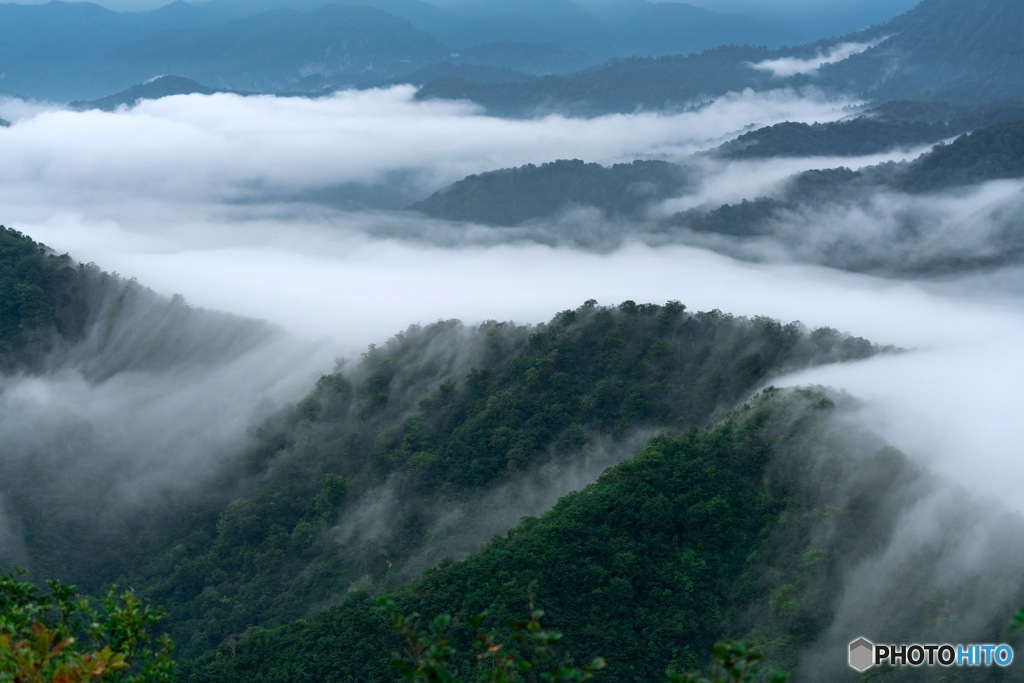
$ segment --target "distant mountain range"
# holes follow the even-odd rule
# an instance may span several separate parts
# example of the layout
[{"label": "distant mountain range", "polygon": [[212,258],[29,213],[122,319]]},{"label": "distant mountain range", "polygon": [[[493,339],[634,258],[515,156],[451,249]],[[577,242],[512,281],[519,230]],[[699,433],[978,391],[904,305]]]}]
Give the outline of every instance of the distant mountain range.
[{"label": "distant mountain range", "polygon": [[778,28],[739,14],[721,14],[682,3],[654,3],[643,0],[612,0],[597,4],[563,0],[507,0],[500,2],[452,0],[441,7],[418,0],[298,0],[282,7],[279,0],[215,0],[198,6],[178,0],[155,11],[131,13],[110,11],[90,3],[51,2],[44,5],[0,4],[0,89],[12,94],[58,101],[94,100],[162,75],[176,75],[194,80],[209,88],[267,92],[310,92],[400,80],[428,68],[446,68],[446,75],[478,83],[477,74],[508,70],[537,76],[564,74],[595,66],[611,58],[688,54],[723,45],[776,45],[786,37]]},{"label": "distant mountain range", "polygon": [[121,106],[130,106],[141,100],[147,100],[158,99],[175,95],[194,94],[212,94],[220,91],[203,85],[193,80],[178,76],[161,76],[138,85],[133,86],[123,91],[96,100],[71,102],[70,107],[78,109],[98,109],[111,112]]},{"label": "distant mountain range", "polygon": [[[884,24],[838,38],[785,49],[723,47],[695,55],[621,59],[581,73],[514,84],[474,83],[457,79],[438,80],[421,90],[421,97],[469,99],[487,107],[493,113],[505,115],[530,115],[541,110],[583,115],[685,106],[692,102],[749,87],[757,89],[810,86],[880,102],[899,98],[966,104],[1024,100],[1024,31],[1024,6],[1014,0],[987,0],[963,4],[950,0],[924,0],[911,11]],[[857,45],[861,51],[837,62],[814,66],[830,53]],[[778,59],[802,66],[788,76],[766,67]]]},{"label": "distant mountain range", "polygon": [[[989,200],[984,219],[967,217],[965,226],[955,218],[921,217],[931,195],[966,195],[989,181],[1024,179],[1024,107],[997,107],[969,114],[957,109],[899,102],[845,121],[823,124],[784,123],[747,133],[704,155],[710,163],[790,157],[853,157],[940,142],[914,161],[882,163],[853,170],[842,166],[818,168],[795,174],[776,187],[762,189],[731,202],[705,201],[669,216],[653,211],[664,199],[698,197],[703,170],[699,156],[688,166],[641,160],[609,167],[567,160],[471,175],[408,207],[435,219],[490,225],[504,238],[563,244],[598,250],[613,249],[629,239],[696,244],[743,258],[759,259],[765,245],[783,250],[799,260],[860,272],[922,276],[981,270],[1019,262],[1024,255],[1024,230],[1018,202]],[[893,230],[883,249],[871,233],[834,233],[818,217],[834,216],[860,211]],[[878,197],[886,197],[893,207],[904,206],[889,213],[878,207]],[[591,210],[582,222],[570,220],[569,211]],[[961,241],[947,237],[961,229],[968,230]],[[840,239],[841,247],[821,248],[832,239]],[[947,145],[940,141],[970,130]]]}]

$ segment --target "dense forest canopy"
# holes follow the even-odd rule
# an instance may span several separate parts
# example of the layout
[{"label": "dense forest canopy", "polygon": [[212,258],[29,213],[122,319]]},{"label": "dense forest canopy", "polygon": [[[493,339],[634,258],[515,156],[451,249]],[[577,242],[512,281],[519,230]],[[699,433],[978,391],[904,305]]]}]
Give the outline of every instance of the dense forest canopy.
[{"label": "dense forest canopy", "polygon": [[[0,680],[363,681],[418,680],[398,659],[444,661],[428,680],[497,681],[480,662],[505,661],[513,680],[706,681],[693,672],[713,649],[766,659],[762,673],[736,682],[853,680],[844,655],[855,636],[886,642],[1014,642],[1005,629],[1024,600],[1024,539],[1013,450],[1023,437],[1013,414],[1024,308],[1024,10],[1016,0],[925,0],[900,17],[807,44],[784,46],[782,27],[681,4],[625,0],[349,1],[216,0],[123,14],[82,2],[0,6],[1,195],[15,222],[45,241],[150,277],[161,293],[0,225]],[[863,681],[1018,681],[1020,669],[874,667]],[[794,318],[896,338],[908,351]],[[559,676],[539,676],[538,647],[566,667]],[[283,326],[192,305],[177,290],[212,307],[288,322]],[[363,336],[385,324],[403,331],[366,348]],[[330,328],[345,338],[306,341]]]},{"label": "dense forest canopy", "polygon": [[[826,628],[841,610],[842,583],[859,559],[899,537],[893,508],[913,508],[933,495],[935,483],[917,467],[876,439],[851,431],[843,416],[856,409],[850,398],[814,391],[768,391],[711,428],[652,440],[635,458],[609,469],[593,485],[565,497],[541,518],[527,518],[462,562],[445,561],[413,583],[388,594],[405,613],[457,615],[449,637],[465,673],[472,667],[470,642],[476,629],[466,618],[486,610],[484,629],[506,637],[505,622],[523,618],[532,591],[550,626],[564,631],[563,651],[580,664],[603,652],[607,680],[659,681],[666,667],[685,668],[701,665],[712,642],[726,634],[747,634],[766,645],[771,665],[796,671],[801,680],[835,680],[847,670],[840,643],[830,643],[818,660],[806,655],[827,640]],[[341,603],[316,616],[273,629],[251,629],[187,666],[185,681],[369,680],[387,676],[387,653],[399,650],[399,642],[366,592],[352,592]],[[959,592],[985,584],[981,575],[956,586],[939,579],[887,586],[885,592],[912,612],[896,616],[880,596],[872,597],[876,626],[917,639],[968,627],[971,601]],[[1018,578],[1011,598],[974,633],[998,640],[1022,592]],[[876,670],[874,680],[919,680],[918,670]],[[1003,680],[1001,671],[973,672],[963,680]],[[942,536],[926,535],[924,553],[941,552]],[[904,570],[931,573],[908,557]],[[965,500],[961,514],[980,504]],[[814,663],[797,668],[804,657]]]}]

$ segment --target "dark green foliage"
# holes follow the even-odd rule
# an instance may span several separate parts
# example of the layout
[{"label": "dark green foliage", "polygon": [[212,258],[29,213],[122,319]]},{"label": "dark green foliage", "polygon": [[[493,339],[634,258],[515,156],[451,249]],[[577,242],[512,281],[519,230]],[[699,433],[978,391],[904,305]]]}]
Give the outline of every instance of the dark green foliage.
[{"label": "dark green foliage", "polygon": [[[137,452],[138,443],[97,427],[89,418],[91,405],[61,405],[61,401],[12,398],[18,387],[38,380],[59,392],[69,385],[74,395],[89,396],[108,381],[142,376],[141,384],[172,376],[179,384],[233,362],[279,337],[280,331],[266,324],[189,307],[180,296],[167,299],[135,283],[100,271],[95,265],[80,265],[13,230],[0,227],[0,374],[3,380],[2,456],[0,460],[0,491],[5,529],[0,571],[9,571],[16,562],[29,568],[33,579],[59,575],[92,591],[116,579],[124,566],[162,540],[154,530],[168,517],[191,514],[196,503],[180,495],[147,507],[148,515],[130,514],[117,507],[119,496],[104,497],[102,505],[96,504],[98,494],[126,486],[153,454]],[[221,502],[235,489],[227,480],[199,506]],[[173,444],[175,456],[202,448],[202,438],[195,443]],[[130,433],[135,405],[118,418]]]},{"label": "dark green foliage", "polygon": [[42,593],[32,584],[20,581],[20,573],[0,576],[0,680],[29,683],[56,681],[67,683],[90,680],[118,683],[168,683],[174,679],[174,668],[170,658],[174,644],[165,636],[155,637],[153,632],[164,611],[143,604],[132,591],[119,592],[116,586],[110,588],[97,607],[91,605],[89,599],[75,594],[75,587],[48,580],[49,593]]},{"label": "dark green foliage", "polygon": [[512,226],[534,219],[549,217],[569,208],[585,206],[598,208],[610,217],[639,217],[644,209],[655,201],[682,194],[694,181],[683,167],[660,161],[639,161],[607,167],[578,160],[560,160],[536,166],[532,164],[514,169],[507,169],[470,176],[439,191],[427,199],[409,207],[432,217],[505,226]]},{"label": "dark green foliage", "polygon": [[84,330],[86,306],[79,287],[86,276],[84,269],[73,263],[69,256],[55,254],[45,246],[14,230],[0,226],[0,370],[7,372],[36,367],[61,338],[76,339]]},{"label": "dark green foliage", "polygon": [[[597,652],[607,661],[607,681],[652,681],[663,679],[666,667],[685,670],[701,665],[713,643],[722,636],[732,614],[758,598],[746,588],[752,577],[764,577],[756,549],[767,542],[787,503],[787,482],[769,483],[766,474],[787,445],[774,443],[779,427],[804,436],[815,426],[813,405],[823,399],[812,395],[792,401],[771,395],[707,432],[692,430],[679,439],[656,438],[635,458],[606,471],[596,484],[564,498],[540,519],[529,518],[461,563],[443,563],[390,597],[403,613],[456,614],[444,627],[450,654],[446,670],[465,677],[473,667],[472,644],[481,629],[497,642],[509,643],[516,630],[506,627],[528,608],[525,595],[535,589],[549,625],[564,634],[557,647],[568,663],[588,661]],[[247,645],[229,653],[223,645],[191,666],[187,680],[277,680],[267,672],[287,670],[288,660],[319,666],[324,634],[332,633],[334,653],[348,652],[348,638],[376,638],[380,654],[396,650],[395,641],[378,626],[356,633],[333,627],[357,619],[379,624],[367,599],[354,596],[314,618],[272,631],[254,630],[238,641]],[[335,669],[317,669],[332,680],[371,680],[382,656],[363,661],[354,656],[333,656]],[[487,611],[482,620],[467,618]],[[297,652],[291,643],[306,642]]]},{"label": "dark green foliage", "polygon": [[[695,672],[684,674],[669,673],[669,680],[673,683],[752,683],[759,672],[760,667],[765,658],[764,654],[755,646],[749,643],[729,640],[716,643],[712,650],[712,664],[707,677]],[[784,674],[776,674],[770,679],[772,683],[786,683],[788,676]]]},{"label": "dark green foliage", "polygon": [[[614,309],[587,305],[559,314],[551,323],[532,329],[490,322],[472,331],[452,322],[407,331],[382,347],[372,348],[352,371],[323,377],[311,395],[255,432],[256,445],[225,471],[225,480],[249,479],[249,490],[216,515],[194,521],[166,544],[170,548],[129,579],[165,604],[175,616],[172,633],[185,653],[197,653],[254,624],[272,624],[301,616],[353,589],[402,584],[447,554],[461,556],[526,513],[543,510],[510,500],[501,488],[546,466],[564,467],[606,442],[612,444],[644,429],[685,429],[704,422],[745,395],[772,374],[813,363],[864,357],[876,351],[866,342],[830,333],[808,335],[799,324],[782,325],[766,318],[748,320],[713,312],[690,314],[676,301],[663,306],[625,302]],[[459,500],[460,523],[449,521],[452,500]]]},{"label": "dark green foliage", "polygon": [[[582,683],[592,680],[594,673],[606,667],[603,659],[595,658],[588,665],[578,668],[562,661],[554,651],[563,637],[561,633],[542,628],[540,621],[544,613],[535,607],[531,596],[527,619],[507,622],[506,626],[510,632],[510,642],[500,642],[478,631],[486,616],[486,612],[468,618],[467,622],[478,630],[471,643],[474,659],[470,680],[486,680],[492,683],[529,683],[567,681]],[[397,652],[392,664],[403,679],[412,682],[460,683],[466,679],[459,676],[453,663],[458,653],[448,642],[452,618],[448,615],[439,615],[430,622],[427,633],[420,631],[417,614],[407,616],[398,613],[394,602],[387,598],[379,598],[377,604],[390,622],[392,630],[402,637],[405,652]],[[521,654],[512,649],[517,645],[522,648]]]},{"label": "dark green foliage", "polygon": [[[637,457],[607,470],[594,485],[567,496],[539,519],[530,517],[462,562],[443,562],[409,585],[386,594],[392,614],[451,614],[421,646],[443,644],[445,672],[468,679],[476,664],[473,646],[482,632],[491,643],[504,643],[514,658],[529,651],[515,646],[515,624],[531,606],[525,596],[534,593],[547,627],[561,633],[556,656],[574,667],[599,653],[608,665],[594,680],[645,682],[664,680],[665,670],[684,671],[702,666],[713,644],[727,634],[747,638],[763,648],[726,642],[715,647],[717,666],[704,680],[745,680],[751,663],[767,663],[767,670],[796,670],[804,653],[825,635],[843,596],[845,577],[850,568],[886,547],[900,528],[901,512],[934,495],[933,482],[917,466],[873,437],[849,430],[850,399],[816,390],[768,390],[709,430],[653,439]],[[401,645],[366,595],[357,594],[312,618],[272,630],[254,629],[187,665],[186,681],[314,680],[305,674],[288,679],[285,672],[314,670],[325,680],[381,680],[380,668]],[[940,642],[971,617],[963,613],[975,591],[989,585],[985,576],[964,577],[958,585],[965,598],[936,595],[941,589],[920,578],[931,574],[932,553],[943,554],[946,541],[942,538],[903,568],[910,575],[890,578],[900,604],[862,627],[885,630],[900,642]],[[840,680],[847,672],[843,641],[813,668],[803,670],[804,680]],[[1010,615],[1000,612],[980,631],[971,626],[975,638],[999,638]],[[927,670],[872,670],[872,680],[918,680]],[[961,519],[973,503],[948,512],[948,520]],[[695,672],[672,680],[703,680]],[[991,670],[989,680],[1001,680],[1002,672]],[[1018,519],[1007,534],[1020,533]],[[1020,590],[1005,600],[1016,604]]]}]

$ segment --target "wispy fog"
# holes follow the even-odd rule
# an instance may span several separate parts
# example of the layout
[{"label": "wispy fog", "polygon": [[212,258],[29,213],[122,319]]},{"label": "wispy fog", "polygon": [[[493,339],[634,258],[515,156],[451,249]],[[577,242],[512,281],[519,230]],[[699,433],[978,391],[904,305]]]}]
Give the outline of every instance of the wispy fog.
[{"label": "wispy fog", "polygon": [[804,74],[811,74],[815,72],[822,66],[842,61],[878,45],[888,37],[865,43],[849,42],[838,44],[809,58],[802,58],[792,57],[772,59],[750,64],[752,68],[770,73],[776,77],[784,78]]},{"label": "wispy fog", "polygon": [[413,87],[403,86],[382,90],[348,91],[320,99],[194,95],[170,97],[114,112],[45,110],[14,100],[0,101],[0,116],[17,123],[0,137],[0,150],[8,162],[0,170],[4,199],[26,209],[61,206],[77,211],[99,206],[106,218],[127,198],[178,202],[258,200],[357,183],[369,186],[387,180],[387,173],[412,172],[423,196],[471,173],[562,158],[577,158],[604,163],[651,157],[678,158],[711,145],[751,124],[766,125],[783,121],[829,121],[841,117],[850,102],[829,100],[813,92],[780,91],[730,94],[689,113],[613,115],[578,121],[554,115],[532,120],[507,120],[483,115],[473,104],[445,101],[415,101]]},{"label": "wispy fog", "polygon": [[843,167],[855,170],[891,161],[897,162],[914,159],[931,149],[931,144],[907,149],[897,148],[884,153],[852,157],[780,157],[765,159],[725,161],[717,159],[701,158],[692,162],[700,168],[699,189],[695,192],[663,202],[653,212],[659,216],[667,216],[680,211],[701,206],[712,207],[758,197],[777,195],[794,175],[811,169],[826,169]]},{"label": "wispy fog", "polygon": [[[464,102],[415,102],[412,89],[401,87],[306,100],[223,95],[173,97],[113,113],[50,110],[13,101],[0,102],[0,115],[16,123],[0,132],[0,221],[58,249],[198,305],[271,321],[305,338],[333,337],[333,350],[352,355],[410,325],[439,319],[540,321],[593,297],[603,304],[678,299],[690,307],[831,326],[878,342],[910,348],[910,352],[857,364],[817,369],[784,380],[786,384],[819,383],[843,388],[868,401],[861,420],[932,471],[1012,509],[1024,511],[1024,466],[1017,452],[1024,441],[1024,423],[1019,418],[1019,378],[1024,376],[1024,271],[1011,265],[999,272],[927,283],[850,274],[794,261],[848,243],[883,254],[908,215],[917,217],[925,247],[985,249],[988,229],[1019,208],[1020,187],[1013,183],[984,186],[941,198],[910,198],[896,193],[785,217],[778,229],[788,240],[767,263],[740,261],[696,247],[629,239],[601,252],[519,238],[524,233],[433,221],[376,208],[340,210],[338,196],[358,185],[386,190],[400,176],[404,191],[420,198],[467,174],[567,157],[609,163],[637,158],[686,159],[757,123],[837,120],[857,103],[829,101],[812,92],[739,93],[690,112],[669,115],[644,113],[575,121],[557,116],[515,122],[490,118]],[[176,461],[172,447],[211,427],[220,403],[248,396],[247,407],[284,368],[330,367],[329,352],[303,366],[271,345],[254,348],[210,374],[177,374],[184,386],[161,392],[170,376],[129,375],[99,385],[62,373],[42,384],[25,378],[7,380],[0,432],[15,423],[21,406],[49,406],[101,427],[103,443],[124,454],[134,442],[117,429],[119,416],[149,406],[133,423],[152,437],[157,473],[199,461],[201,454],[187,451]],[[670,205],[671,210],[774,191],[790,173],[824,163],[806,159],[721,165],[706,160],[704,190]],[[17,552],[18,522],[0,517],[0,543]],[[575,218],[579,229],[615,229],[585,211]],[[914,149],[842,165],[912,157]],[[849,46],[813,62],[833,61],[866,46]],[[172,429],[159,431],[167,416],[181,421]]]}]

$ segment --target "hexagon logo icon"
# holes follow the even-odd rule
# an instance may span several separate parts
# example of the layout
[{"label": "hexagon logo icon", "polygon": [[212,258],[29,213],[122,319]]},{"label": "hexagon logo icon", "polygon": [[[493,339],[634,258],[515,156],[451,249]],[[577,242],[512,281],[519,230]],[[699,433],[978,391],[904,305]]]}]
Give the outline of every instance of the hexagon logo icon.
[{"label": "hexagon logo icon", "polygon": [[849,664],[852,668],[861,673],[874,665],[874,644],[862,636],[849,643]]}]

